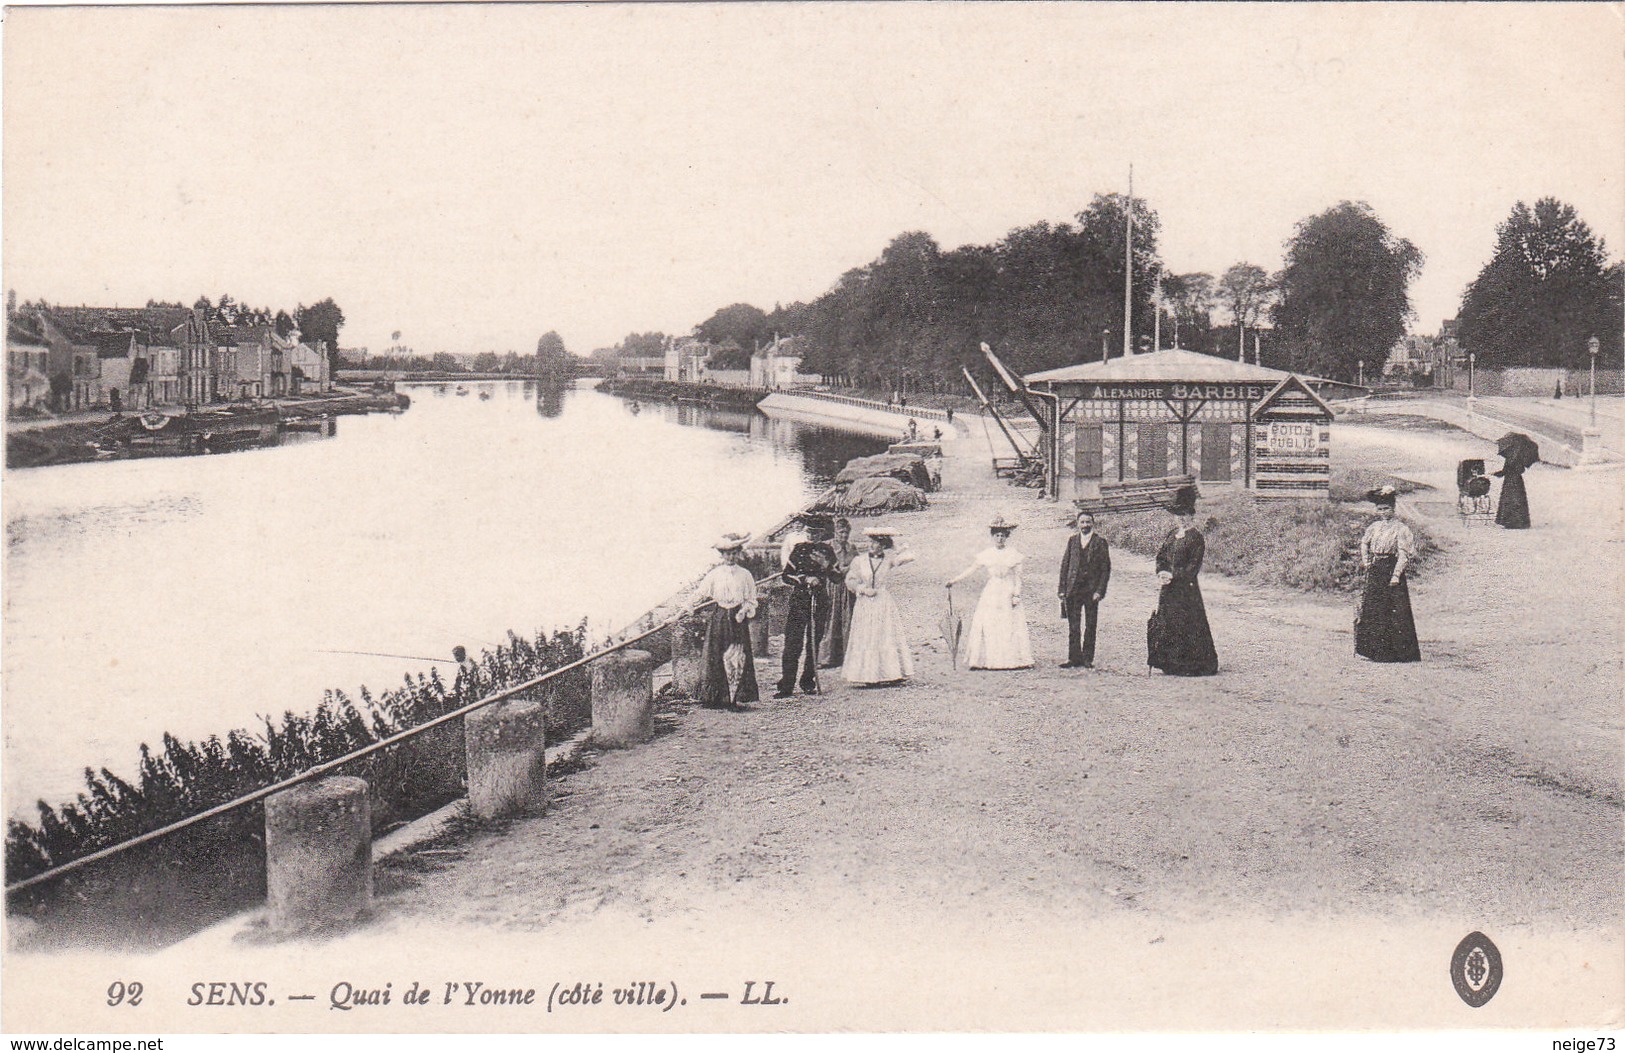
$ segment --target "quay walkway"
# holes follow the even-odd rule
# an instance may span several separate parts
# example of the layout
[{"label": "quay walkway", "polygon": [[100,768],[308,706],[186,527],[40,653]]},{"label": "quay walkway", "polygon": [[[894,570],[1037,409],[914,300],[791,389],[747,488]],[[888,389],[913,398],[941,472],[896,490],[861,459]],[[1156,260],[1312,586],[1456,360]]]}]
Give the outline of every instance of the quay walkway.
[{"label": "quay walkway", "polygon": [[[474,1018],[420,1005],[417,1024],[348,1013],[343,1028],[648,1031],[1459,1028],[1464,1010],[1445,978],[1451,951],[1469,931],[1490,932],[1508,962],[1536,963],[1553,976],[1532,1005],[1511,989],[1489,1009],[1500,1027],[1613,1020],[1625,975],[1618,916],[1621,715],[1618,711],[1625,517],[1617,469],[1574,473],[1539,464],[1527,476],[1536,529],[1512,532],[1436,519],[1428,525],[1445,551],[1411,587],[1425,660],[1409,667],[1362,664],[1352,655],[1352,598],[1302,596],[1208,574],[1201,581],[1222,667],[1216,678],[1164,678],[1145,669],[1145,622],[1159,591],[1151,560],[1115,548],[1094,671],[1061,669],[1065,631],[1053,589],[1067,535],[1063,508],[993,476],[991,434],[967,419],[929,509],[885,517],[918,558],[901,569],[893,589],[917,673],[905,686],[857,690],[826,670],[820,692],[721,713],[674,698],[659,706],[652,740],[634,748],[585,752],[551,783],[547,814],[481,825],[459,820],[376,865],[372,915],[345,933],[280,943],[252,926],[212,931],[144,959],[157,976],[264,978],[274,990],[320,994],[339,979],[359,987],[472,980],[507,989],[564,983],[672,983],[688,1001],[670,1014],[493,1007]],[[946,582],[985,548],[994,515],[1018,522],[1035,668],[970,672],[952,662],[940,636]],[[1366,427],[1339,448],[1346,463],[1450,486],[1449,466],[1486,445],[1464,435]],[[8,999],[44,1006],[80,965],[39,955],[37,968],[8,972]],[[277,1029],[331,1029],[340,1017],[321,1000],[278,1010]],[[757,678],[769,695],[778,666],[772,652],[759,658]],[[972,577],[954,595],[968,622],[980,581]],[[741,1004],[773,980],[774,1009]]]},{"label": "quay walkway", "polygon": [[[458,964],[503,983],[548,976],[677,978],[691,1005],[671,1018],[485,1016],[482,1027],[649,1030],[1459,1027],[1460,1002],[1437,989],[1452,948],[1468,931],[1492,931],[1508,959],[1574,963],[1542,1009],[1569,1021],[1615,1006],[1620,987],[1617,662],[1620,597],[1594,583],[1621,580],[1619,487],[1613,473],[1532,472],[1537,531],[1460,530],[1446,537],[1447,561],[1412,587],[1425,660],[1418,666],[1379,667],[1353,659],[1348,597],[1301,597],[1207,574],[1202,582],[1223,671],[1207,680],[1150,676],[1144,665],[1145,623],[1159,588],[1149,560],[1115,549],[1095,671],[1060,670],[1065,630],[1053,589],[1067,532],[1062,509],[992,476],[992,450],[970,420],[929,509],[886,517],[918,559],[901,570],[894,589],[917,674],[900,688],[854,689],[826,670],[822,694],[764,701],[742,714],[664,703],[647,745],[595,754],[555,786],[547,815],[463,830],[379,866],[375,917],[354,933],[313,946],[301,964],[342,959],[351,973],[416,948],[436,975]],[[985,547],[994,514],[1017,521],[1036,668],[995,673],[955,668],[940,638],[946,581]],[[1368,429],[1350,454],[1404,473],[1435,471],[1476,439]],[[694,1002],[694,991],[738,991],[749,978],[775,980],[789,1003],[754,1018],[736,1004]],[[248,956],[240,941],[216,950],[236,970],[287,959]],[[1337,1000],[1323,999],[1325,954],[1340,962]],[[967,622],[979,585],[974,577],[954,593]],[[771,653],[757,664],[765,696],[778,675]],[[1520,632],[1507,632],[1506,598],[1517,597]],[[193,965],[206,947],[170,951]]]}]

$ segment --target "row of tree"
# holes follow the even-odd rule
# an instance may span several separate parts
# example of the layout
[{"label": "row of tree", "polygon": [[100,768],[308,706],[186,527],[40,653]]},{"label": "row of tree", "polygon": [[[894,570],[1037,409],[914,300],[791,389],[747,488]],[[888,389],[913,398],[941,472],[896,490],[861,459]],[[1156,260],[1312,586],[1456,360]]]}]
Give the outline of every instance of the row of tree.
[{"label": "row of tree", "polygon": [[535,372],[535,357],[514,352],[500,353],[489,351],[472,354],[459,354],[448,352],[425,354],[415,352],[408,348],[398,348],[379,354],[354,354],[343,356],[341,369],[390,370],[410,372],[481,373],[505,373],[528,374]]},{"label": "row of tree", "polygon": [[[1349,382],[1383,363],[1413,317],[1409,288],[1425,260],[1417,246],[1392,232],[1367,203],[1346,201],[1296,223],[1279,273],[1241,261],[1220,274],[1167,272],[1158,253],[1159,218],[1144,200],[1101,194],[1071,223],[1041,223],[1013,230],[997,243],[944,250],[927,234],[915,231],[897,236],[874,261],[849,271],[815,301],[763,310],[744,303],[722,308],[694,329],[696,335],[722,348],[716,368],[742,368],[751,350],[778,335],[799,337],[805,370],[842,384],[908,390],[956,387],[960,366],[982,369],[979,345],[987,341],[1028,372],[1122,353],[1125,241],[1132,207],[1133,282],[1129,301],[1137,343],[1143,349],[1160,323],[1165,344],[1228,357],[1258,347],[1265,364]],[[1569,206],[1544,198],[1532,209],[1520,202],[1500,229],[1496,254],[1463,296],[1460,326],[1461,343],[1491,364],[1583,366],[1589,336],[1600,337],[1603,355],[1619,356],[1625,272]],[[658,356],[667,338],[662,333],[632,334],[599,356]]]}]

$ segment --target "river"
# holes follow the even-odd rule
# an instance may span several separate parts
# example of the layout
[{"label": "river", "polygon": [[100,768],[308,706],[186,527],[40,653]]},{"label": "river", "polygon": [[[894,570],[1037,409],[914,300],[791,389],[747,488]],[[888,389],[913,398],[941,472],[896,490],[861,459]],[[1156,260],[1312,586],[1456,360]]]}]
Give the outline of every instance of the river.
[{"label": "river", "polygon": [[815,495],[848,458],[884,449],[884,441],[744,413],[647,403],[635,414],[626,402],[582,387],[543,403],[528,382],[469,383],[466,397],[449,385],[405,385],[413,406],[404,414],[340,418],[334,437],[227,455],[82,464],[5,472],[4,785],[7,815],[32,817],[36,797],[56,805],[80,791],[86,765],[134,778],[140,742],[157,743],[165,730],[187,740],[258,724],[258,714],[312,709],[328,688],[394,687],[405,672],[425,671],[460,642],[476,653],[517,632],[569,627],[586,618],[597,633],[620,627],[713,563],[709,542],[726,530],[762,530]]}]

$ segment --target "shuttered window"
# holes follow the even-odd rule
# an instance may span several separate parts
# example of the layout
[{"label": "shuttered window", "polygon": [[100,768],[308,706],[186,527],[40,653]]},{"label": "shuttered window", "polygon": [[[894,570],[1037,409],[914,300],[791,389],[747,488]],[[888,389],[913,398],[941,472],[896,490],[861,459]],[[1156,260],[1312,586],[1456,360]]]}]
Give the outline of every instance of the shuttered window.
[{"label": "shuttered window", "polygon": [[1201,479],[1212,481],[1227,481],[1231,479],[1231,423],[1203,423],[1201,437]]},{"label": "shuttered window", "polygon": [[1163,423],[1142,423],[1138,425],[1136,467],[1138,478],[1145,479],[1164,477],[1169,474],[1167,468],[1168,440],[1168,426]]},{"label": "shuttered window", "polygon": [[1075,474],[1078,479],[1100,479],[1103,473],[1102,452],[1102,426],[1098,424],[1078,424],[1076,430],[1076,443]]}]

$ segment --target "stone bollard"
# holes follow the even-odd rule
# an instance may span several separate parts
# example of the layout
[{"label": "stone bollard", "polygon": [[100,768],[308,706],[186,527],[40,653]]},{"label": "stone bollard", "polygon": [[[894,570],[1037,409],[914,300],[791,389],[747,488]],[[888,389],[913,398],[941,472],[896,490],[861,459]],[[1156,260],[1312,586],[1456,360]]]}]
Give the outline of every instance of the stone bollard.
[{"label": "stone bollard", "polygon": [[527,698],[511,698],[472,712],[464,716],[468,775],[468,799],[471,812],[481,820],[544,812],[547,804],[545,747],[546,743],[546,701]]},{"label": "stone bollard", "polygon": [[358,777],[328,777],[271,795],[265,802],[267,880],[267,901],[270,929],[280,933],[301,932],[351,920],[370,909],[372,894],[371,833],[367,783]]},{"label": "stone bollard", "polygon": [[672,683],[676,691],[686,698],[697,698],[704,675],[703,649],[708,617],[702,614],[682,619],[671,627],[670,634]]},{"label": "stone bollard", "polygon": [[646,651],[624,650],[601,657],[592,663],[592,740],[597,746],[615,748],[640,744],[649,740],[653,731],[653,658]]}]

